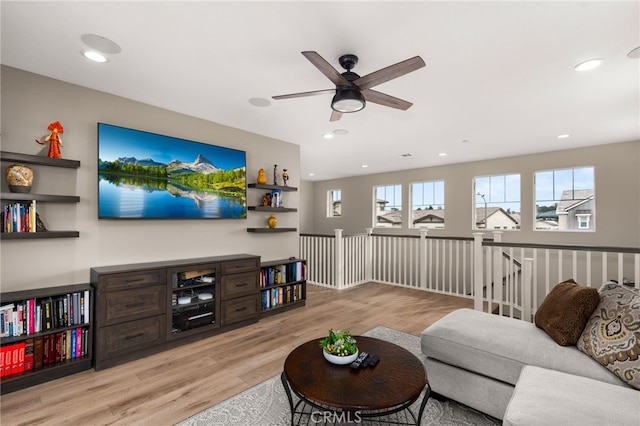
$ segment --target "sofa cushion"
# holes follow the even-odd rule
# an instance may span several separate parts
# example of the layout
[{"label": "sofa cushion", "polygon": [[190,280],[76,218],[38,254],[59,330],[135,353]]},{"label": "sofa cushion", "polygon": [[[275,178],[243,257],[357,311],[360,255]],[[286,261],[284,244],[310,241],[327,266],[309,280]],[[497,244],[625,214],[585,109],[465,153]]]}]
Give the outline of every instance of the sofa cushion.
[{"label": "sofa cushion", "polygon": [[527,366],[523,369],[503,418],[503,425],[510,426],[607,425],[636,426],[640,417],[640,392],[627,387],[615,386],[586,378],[532,366]]},{"label": "sofa cushion", "polygon": [[597,289],[579,285],[572,278],[556,285],[545,298],[535,314],[535,325],[543,330],[557,343],[563,346],[568,346],[576,344],[589,318],[599,302],[599,295]]},{"label": "sofa cushion", "polygon": [[631,386],[640,390],[640,290],[632,289],[613,283],[606,283],[600,289],[600,302],[588,321],[577,345],[579,350],[587,354]]},{"label": "sofa cushion", "polygon": [[624,386],[623,382],[588,356],[581,352],[574,346],[559,346],[542,330],[528,322],[469,309],[459,309],[448,314],[424,330],[421,336],[421,348],[425,355],[447,364],[515,385],[521,370],[526,365],[534,365],[579,375],[610,383]]}]

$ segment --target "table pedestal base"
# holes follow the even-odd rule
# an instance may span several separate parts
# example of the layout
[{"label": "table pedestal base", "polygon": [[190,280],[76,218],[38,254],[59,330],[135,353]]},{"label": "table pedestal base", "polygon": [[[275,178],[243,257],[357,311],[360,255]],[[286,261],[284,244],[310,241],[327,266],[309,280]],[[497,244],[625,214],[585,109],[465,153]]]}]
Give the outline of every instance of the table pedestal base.
[{"label": "table pedestal base", "polygon": [[[308,399],[301,395],[289,386],[284,374],[282,372],[281,380],[289,402],[291,413],[291,425],[407,425],[420,425],[423,413],[431,392],[431,387],[427,384],[422,394],[422,399],[417,416],[410,408],[416,401],[415,399],[400,405],[383,410],[349,412],[330,407]],[[294,394],[297,400],[294,402]]]}]

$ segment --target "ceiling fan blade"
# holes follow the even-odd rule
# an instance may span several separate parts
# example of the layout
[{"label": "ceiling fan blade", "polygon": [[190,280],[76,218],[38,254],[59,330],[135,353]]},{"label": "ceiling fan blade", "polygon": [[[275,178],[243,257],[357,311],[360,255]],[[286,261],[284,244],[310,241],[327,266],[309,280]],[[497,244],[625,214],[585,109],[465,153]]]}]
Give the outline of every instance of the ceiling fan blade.
[{"label": "ceiling fan blade", "polygon": [[342,118],[342,113],[334,110],[332,110],[332,113],[330,119],[331,122],[340,120],[341,116]]},{"label": "ceiling fan blade", "polygon": [[371,73],[353,81],[353,83],[362,89],[362,90],[367,89],[404,75],[426,66],[426,64],[419,55],[414,57]]},{"label": "ceiling fan blade", "polygon": [[340,73],[315,51],[303,51],[302,54],[331,81],[337,86],[351,86],[351,83],[343,77]]},{"label": "ceiling fan blade", "polygon": [[278,100],[281,99],[286,99],[303,97],[319,95],[331,92],[331,93],[335,93],[335,89],[323,89],[321,90],[320,90],[304,92],[289,94],[272,96],[272,99]]},{"label": "ceiling fan blade", "polygon": [[362,93],[366,101],[393,108],[402,110],[406,110],[412,106],[413,104],[410,102],[391,96],[371,89],[363,90],[362,89]]}]

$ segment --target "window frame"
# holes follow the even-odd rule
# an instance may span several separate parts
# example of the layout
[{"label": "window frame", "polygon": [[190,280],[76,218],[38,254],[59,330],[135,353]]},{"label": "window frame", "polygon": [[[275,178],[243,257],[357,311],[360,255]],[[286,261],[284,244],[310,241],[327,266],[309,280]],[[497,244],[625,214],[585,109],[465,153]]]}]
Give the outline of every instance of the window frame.
[{"label": "window frame", "polygon": [[[414,202],[416,185],[422,185],[422,199],[423,203],[419,206],[425,206],[429,205],[432,209],[425,208],[420,211],[431,210],[440,210],[445,211],[445,204],[446,200],[445,195],[446,185],[444,179],[436,179],[434,180],[415,182],[411,182],[409,188],[410,193],[409,196],[409,210],[410,214],[408,226],[409,229],[445,229],[446,225],[446,217],[443,217],[442,222],[430,223],[425,222],[421,225],[416,225],[414,222],[414,211],[418,211]],[[424,185],[427,184],[431,184],[432,188],[431,192],[432,196],[432,203],[425,203],[425,196]],[[442,203],[438,203],[436,198],[441,192]],[[436,188],[437,184],[441,184],[441,188]]]},{"label": "window frame", "polygon": [[[403,211],[403,184],[385,184],[381,185],[373,185],[373,213],[372,217],[373,223],[373,228],[390,229],[394,229],[403,228],[404,224]],[[378,220],[379,205],[383,203],[378,202],[378,188],[393,188],[393,204],[386,199],[381,211],[385,211],[388,205],[394,206],[395,209],[399,205],[400,218],[400,223],[396,224],[392,222],[388,225],[384,224],[382,226]],[[396,199],[399,195],[399,204],[397,203]],[[386,196],[386,189],[385,191],[385,198]]]},{"label": "window frame", "polygon": [[[522,209],[522,177],[520,172],[510,172],[506,173],[474,176],[472,186],[473,190],[472,215],[472,230],[477,231],[491,231],[495,230],[506,231],[520,231],[522,227],[521,213]],[[496,227],[487,228],[488,222],[487,218],[484,219],[485,223],[484,227],[478,226],[478,209],[484,207],[485,211],[484,216],[490,216],[493,214],[487,214],[489,208],[499,207],[514,223],[513,225],[503,225]],[[507,199],[507,192],[514,189],[515,183],[509,182],[510,178],[517,177],[517,199]],[[517,211],[509,211],[512,207],[506,207],[507,204],[517,204]],[[493,201],[492,198],[497,198],[500,191],[504,197],[502,201]],[[503,182],[501,187],[499,182],[493,183],[494,178],[502,178]],[[480,181],[488,179],[487,185]],[[496,190],[492,189],[493,184],[498,188]],[[514,214],[519,216],[517,217],[511,216]]]},{"label": "window frame", "polygon": [[[341,189],[327,189],[326,218],[337,218],[342,217],[341,211],[342,209],[342,193]],[[334,205],[338,200],[340,203],[340,213],[336,214],[335,212],[336,210]],[[335,198],[335,193],[339,193],[339,198],[337,201]]]},{"label": "window frame", "polygon": [[[533,174],[533,231],[550,232],[596,232],[596,178],[595,176],[596,172],[594,165],[586,165],[582,166],[576,166],[559,168],[535,170]],[[557,228],[547,227],[538,227],[538,209],[541,203],[547,204],[555,201],[557,222]],[[567,218],[561,220],[560,214],[557,213],[558,205],[564,201],[568,201],[581,204],[590,202],[591,206],[588,213],[577,211],[574,213],[575,221],[575,227],[571,227],[573,220],[569,218],[568,214],[561,214]],[[538,185],[541,180],[550,178],[542,175],[551,173],[551,189],[552,199],[539,198],[539,192],[549,192],[549,189],[543,188],[539,190]],[[562,178],[556,178],[556,174],[566,173],[571,171],[571,178],[570,189],[560,189],[564,186],[555,183]],[[577,187],[580,181],[585,182],[584,179],[588,176],[590,182],[591,188],[583,189]],[[591,194],[584,198],[575,198],[575,191],[591,191]],[[573,198],[567,199],[563,199],[563,194],[567,191],[572,191]],[[582,218],[586,218],[587,227],[582,227],[583,222]],[[562,222],[566,222],[568,227],[562,228]],[[576,178],[576,172],[582,173]],[[551,206],[542,206],[546,208]]]}]

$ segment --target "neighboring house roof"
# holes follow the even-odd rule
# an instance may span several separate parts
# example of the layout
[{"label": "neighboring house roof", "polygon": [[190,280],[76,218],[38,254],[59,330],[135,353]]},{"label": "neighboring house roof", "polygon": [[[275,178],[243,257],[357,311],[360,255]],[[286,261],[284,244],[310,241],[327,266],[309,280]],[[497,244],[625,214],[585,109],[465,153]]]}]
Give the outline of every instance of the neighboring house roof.
[{"label": "neighboring house roof", "polygon": [[[510,219],[516,224],[518,223],[517,219],[505,210],[499,207],[487,207],[486,212],[487,217],[491,217],[491,216],[500,212],[506,216]],[[485,223],[485,207],[476,207],[476,224]]]},{"label": "neighboring house roof", "polygon": [[[444,223],[445,219],[445,209],[428,209],[426,210],[416,210],[412,212],[413,214],[412,223]],[[381,222],[395,224],[402,224],[402,211],[388,211],[386,212],[381,212],[377,216],[378,221]],[[487,217],[500,212],[511,220],[518,225],[520,216],[519,214],[509,214],[504,209],[497,207],[487,207]],[[483,206],[476,209],[477,223],[484,223],[484,218],[485,210]]]},{"label": "neighboring house roof", "polygon": [[556,210],[556,214],[562,213],[566,213],[586,203],[594,198],[594,189],[584,189],[582,190],[565,190],[562,194],[561,199],[558,203]]},{"label": "neighboring house roof", "polygon": [[545,212],[539,213],[536,215],[536,219],[549,220],[556,220],[558,219],[558,215],[556,211],[547,211]]},{"label": "neighboring house roof", "polygon": [[401,224],[402,222],[402,212],[400,211],[392,211],[377,215],[377,218],[379,222],[389,223],[394,224]]},{"label": "neighboring house roof", "polygon": [[424,210],[417,210],[413,211],[413,223],[444,223],[445,219],[445,214],[444,209],[428,209]]}]

